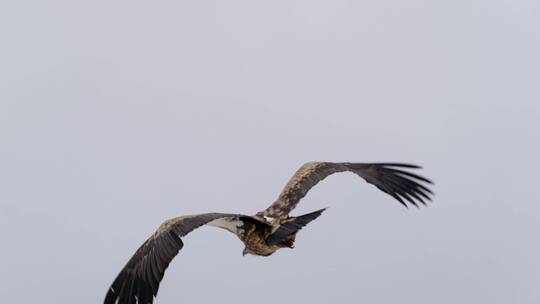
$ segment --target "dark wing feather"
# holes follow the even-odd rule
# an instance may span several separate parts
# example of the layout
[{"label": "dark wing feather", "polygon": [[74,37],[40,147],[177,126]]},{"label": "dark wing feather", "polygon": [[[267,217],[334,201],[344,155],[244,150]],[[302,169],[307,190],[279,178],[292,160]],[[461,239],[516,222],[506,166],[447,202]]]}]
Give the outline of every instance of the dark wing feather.
[{"label": "dark wing feather", "polygon": [[231,217],[236,218],[240,216],[233,214],[212,213],[202,214],[175,218],[164,222],[151,237],[142,244],[118,275],[107,292],[104,302],[106,304],[111,304],[115,303],[122,304],[146,304],[153,303],[153,299],[157,294],[159,286],[165,271],[172,260],[183,246],[181,238],[195,229],[212,221],[218,219]]},{"label": "dark wing feather", "polygon": [[328,176],[334,173],[348,171],[353,172],[386,193],[392,196],[402,204],[407,206],[407,202],[417,207],[419,202],[425,205],[425,200],[429,200],[432,193],[427,187],[422,184],[431,184],[431,181],[423,177],[402,169],[416,169],[421,167],[415,165],[396,163],[342,163],[320,162],[310,162],[303,165],[293,176],[289,181],[275,202],[268,208],[257,215],[262,216],[266,216],[276,218],[285,218],[291,212],[311,188]]},{"label": "dark wing feather", "polygon": [[274,245],[284,240],[288,237],[296,233],[309,223],[319,217],[327,208],[296,217],[292,218],[288,221],[280,224],[280,226],[266,239],[267,245]]}]

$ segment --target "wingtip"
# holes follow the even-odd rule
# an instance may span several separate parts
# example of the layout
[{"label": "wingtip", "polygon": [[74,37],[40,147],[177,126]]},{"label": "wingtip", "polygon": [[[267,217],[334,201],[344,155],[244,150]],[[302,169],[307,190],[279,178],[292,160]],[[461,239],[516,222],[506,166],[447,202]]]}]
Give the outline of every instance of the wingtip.
[{"label": "wingtip", "polygon": [[313,212],[314,213],[316,213],[321,214],[329,208],[330,207],[327,207],[323,208]]}]

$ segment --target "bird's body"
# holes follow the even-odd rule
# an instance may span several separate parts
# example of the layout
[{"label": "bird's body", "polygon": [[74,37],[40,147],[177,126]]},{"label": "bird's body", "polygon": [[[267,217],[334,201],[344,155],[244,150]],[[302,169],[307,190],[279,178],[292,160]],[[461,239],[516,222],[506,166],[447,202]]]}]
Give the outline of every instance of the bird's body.
[{"label": "bird's body", "polygon": [[389,163],[345,163],[311,162],[303,165],[289,181],[275,202],[268,208],[252,216],[230,213],[208,213],[178,217],[165,221],[135,253],[116,278],[107,292],[104,303],[109,304],[117,303],[122,304],[140,303],[145,304],[152,303],[157,293],[166,268],[183,246],[181,238],[193,230],[203,225],[215,226],[235,234],[244,244],[243,255],[249,254],[267,257],[282,248],[293,248],[297,234],[303,227],[320,216],[325,209],[298,216],[290,216],[289,214],[312,187],[331,174],[346,171],[354,173],[393,197],[407,207],[406,201],[418,207],[417,201],[425,205],[425,200],[430,200],[431,191],[422,184],[431,182],[423,177],[400,169],[405,168],[420,168],[413,165]]},{"label": "bird's body", "polygon": [[270,245],[266,243],[266,238],[270,235],[271,231],[270,228],[252,225],[253,226],[249,227],[245,237],[241,239],[245,246],[243,251],[243,255],[249,254],[261,256],[268,256],[272,254],[281,248],[286,246],[274,245]]},{"label": "bird's body", "polygon": [[[219,227],[235,233],[244,244],[245,248],[244,249],[243,254],[250,254],[264,256],[270,255],[280,248],[278,245],[268,245],[265,241],[275,227],[274,225],[264,219],[260,219],[253,216],[240,216],[242,217],[224,218],[213,221],[214,222],[208,225]],[[226,227],[232,227],[233,225],[236,229],[229,229]]]}]

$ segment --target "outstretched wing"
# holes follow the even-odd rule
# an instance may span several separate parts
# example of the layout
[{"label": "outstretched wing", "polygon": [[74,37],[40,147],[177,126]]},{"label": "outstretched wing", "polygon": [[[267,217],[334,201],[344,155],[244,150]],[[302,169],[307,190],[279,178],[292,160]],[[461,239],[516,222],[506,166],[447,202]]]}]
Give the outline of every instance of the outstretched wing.
[{"label": "outstretched wing", "polygon": [[427,187],[422,184],[431,184],[431,181],[423,177],[404,170],[402,169],[416,169],[421,167],[415,165],[395,163],[342,163],[320,162],[310,162],[303,165],[294,175],[289,181],[275,202],[268,208],[257,215],[275,218],[280,218],[287,217],[288,215],[313,186],[328,176],[334,173],[348,171],[352,172],[361,177],[369,183],[374,185],[381,190],[393,197],[406,207],[406,202],[418,207],[419,202],[425,205],[425,200],[429,200],[432,193]]},{"label": "outstretched wing", "polygon": [[180,238],[197,228],[206,224],[223,228],[238,234],[242,223],[241,218],[245,218],[245,216],[234,214],[212,213],[179,217],[164,222],[150,238],[145,241],[135,253],[118,275],[107,292],[104,302],[106,304],[111,304],[115,303],[122,304],[142,304],[153,303],[153,299],[157,294],[160,282],[162,279],[165,271],[169,264],[183,246],[183,242]]}]

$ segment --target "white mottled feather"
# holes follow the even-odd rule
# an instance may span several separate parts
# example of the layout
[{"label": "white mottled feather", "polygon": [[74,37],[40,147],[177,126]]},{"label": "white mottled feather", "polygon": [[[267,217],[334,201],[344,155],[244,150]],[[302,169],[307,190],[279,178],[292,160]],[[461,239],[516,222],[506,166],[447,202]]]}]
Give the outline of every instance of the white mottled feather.
[{"label": "white mottled feather", "polygon": [[274,217],[266,216],[267,215],[263,216],[266,221],[270,223],[272,223],[275,219]]}]

